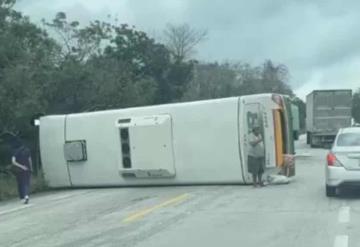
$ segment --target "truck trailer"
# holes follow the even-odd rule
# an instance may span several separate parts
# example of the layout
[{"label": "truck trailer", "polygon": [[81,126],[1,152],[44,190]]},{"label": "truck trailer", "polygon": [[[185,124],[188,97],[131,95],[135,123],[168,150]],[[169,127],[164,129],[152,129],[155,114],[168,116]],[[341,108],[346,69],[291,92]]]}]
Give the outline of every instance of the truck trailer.
[{"label": "truck trailer", "polygon": [[340,128],[351,126],[351,122],[352,90],[346,89],[340,90],[316,90],[307,95],[306,100],[306,120],[307,138],[307,142],[312,147],[327,147],[332,144],[337,133]]}]

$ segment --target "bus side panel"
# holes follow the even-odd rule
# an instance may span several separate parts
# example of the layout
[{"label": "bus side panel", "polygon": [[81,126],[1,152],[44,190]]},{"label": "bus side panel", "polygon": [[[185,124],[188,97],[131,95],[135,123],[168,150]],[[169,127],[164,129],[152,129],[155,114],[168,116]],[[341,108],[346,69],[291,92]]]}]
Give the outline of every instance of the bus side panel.
[{"label": "bus side panel", "polygon": [[243,183],[242,167],[239,152],[238,125],[238,98],[214,101],[214,104],[188,108],[180,108],[172,113],[174,121],[174,146],[176,163],[177,177],[183,181],[189,183],[198,181],[204,183]]},{"label": "bus side panel", "polygon": [[45,117],[40,119],[40,148],[41,158],[45,179],[50,187],[67,187],[71,186],[71,184],[67,167],[63,152],[64,139],[65,123],[65,116],[51,116],[49,117]]},{"label": "bus side panel", "polygon": [[95,113],[84,115],[80,114],[68,115],[66,127],[66,142],[79,141],[86,141],[86,149],[87,159],[83,161],[69,162],[68,166],[73,186],[110,186],[120,184],[121,178],[119,174],[118,166],[121,162],[121,149],[119,129],[115,125],[118,114],[112,112],[100,115]]},{"label": "bus side panel", "polygon": [[[147,108],[127,109],[98,113],[69,115],[67,122],[67,131],[66,135],[67,141],[76,140],[86,140],[88,159],[83,162],[70,163],[69,168],[74,186],[98,186],[121,185],[129,185],[192,184],[221,183],[243,183],[241,163],[239,157],[238,124],[238,98],[178,105],[167,105]],[[123,167],[119,133],[119,129],[115,126],[119,119],[124,119],[135,117],[156,115],[159,114],[168,114],[172,117],[173,127],[173,143],[176,174],[174,178],[124,178],[121,174]]]}]

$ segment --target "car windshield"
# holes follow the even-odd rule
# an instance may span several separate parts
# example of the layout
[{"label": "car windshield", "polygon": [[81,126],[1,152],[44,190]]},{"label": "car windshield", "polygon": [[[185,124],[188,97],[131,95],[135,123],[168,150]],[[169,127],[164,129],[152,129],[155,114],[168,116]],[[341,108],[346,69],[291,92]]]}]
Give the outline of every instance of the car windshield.
[{"label": "car windshield", "polygon": [[339,136],[337,142],[337,146],[360,146],[360,133],[344,133]]}]

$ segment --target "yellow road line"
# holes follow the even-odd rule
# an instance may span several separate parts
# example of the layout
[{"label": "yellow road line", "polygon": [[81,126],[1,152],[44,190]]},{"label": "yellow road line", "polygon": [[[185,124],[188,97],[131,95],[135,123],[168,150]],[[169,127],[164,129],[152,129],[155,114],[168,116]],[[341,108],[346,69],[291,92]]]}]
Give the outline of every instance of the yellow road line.
[{"label": "yellow road line", "polygon": [[124,223],[128,223],[139,219],[144,217],[145,216],[158,209],[168,206],[172,204],[175,204],[180,202],[183,201],[189,197],[189,195],[185,193],[186,194],[183,194],[168,200],[164,202],[154,206],[153,207],[141,210],[129,216],[123,220]]}]

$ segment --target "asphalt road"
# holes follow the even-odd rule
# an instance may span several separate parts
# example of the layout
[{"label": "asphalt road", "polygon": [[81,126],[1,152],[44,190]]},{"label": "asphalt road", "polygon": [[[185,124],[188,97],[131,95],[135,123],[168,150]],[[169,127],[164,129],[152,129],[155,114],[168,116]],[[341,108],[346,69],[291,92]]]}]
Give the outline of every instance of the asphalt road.
[{"label": "asphalt road", "polygon": [[278,247],[299,246],[334,247],[359,246],[360,240],[359,230],[360,214],[360,193],[354,191],[346,191],[339,197],[330,199],[325,196],[324,185],[324,161],[327,150],[307,148],[303,139],[297,145],[297,153],[305,155],[297,159],[297,174],[295,180],[287,185],[268,186],[264,188],[255,189],[251,186],[198,186],[176,187],[121,188],[101,189],[71,190],[34,195],[31,199],[31,204],[25,206],[16,200],[0,203],[0,247],[28,246],[73,246],[77,247],[120,246],[152,247],[217,246],[274,246]]}]

